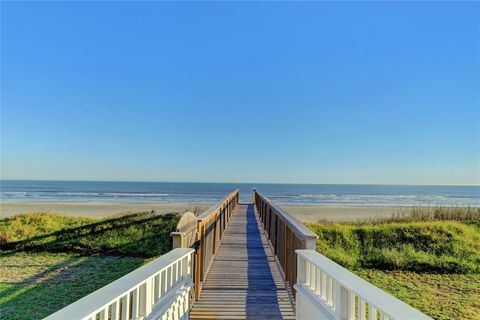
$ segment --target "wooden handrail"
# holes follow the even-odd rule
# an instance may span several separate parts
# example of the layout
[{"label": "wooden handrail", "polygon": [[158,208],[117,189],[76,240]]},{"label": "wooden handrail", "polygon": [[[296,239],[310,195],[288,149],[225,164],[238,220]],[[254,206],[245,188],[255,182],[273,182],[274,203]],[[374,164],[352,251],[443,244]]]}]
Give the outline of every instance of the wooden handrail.
[{"label": "wooden handrail", "polygon": [[311,249],[315,250],[316,246],[317,235],[308,229],[299,221],[282,209],[276,206],[267,198],[254,189],[254,203],[262,223],[278,261],[282,268],[286,283],[294,293],[294,286],[297,276],[297,258],[295,250],[300,249]]},{"label": "wooden handrail", "polygon": [[194,280],[195,286],[195,298],[197,301],[200,297],[201,289],[207,273],[222,238],[227,225],[235,208],[237,207],[239,199],[239,190],[237,189],[199,216],[197,218],[197,248],[195,258],[195,276]]},{"label": "wooden handrail", "polygon": [[[195,249],[194,262],[194,274],[195,300],[199,300],[203,282],[209,269],[231,216],[239,201],[239,190],[237,189],[223,198],[223,199],[211,207],[196,218],[196,222],[187,222],[177,229],[177,231],[172,233],[175,247],[190,247]],[[190,212],[185,215],[192,216]],[[192,218],[186,217],[185,221]]]}]

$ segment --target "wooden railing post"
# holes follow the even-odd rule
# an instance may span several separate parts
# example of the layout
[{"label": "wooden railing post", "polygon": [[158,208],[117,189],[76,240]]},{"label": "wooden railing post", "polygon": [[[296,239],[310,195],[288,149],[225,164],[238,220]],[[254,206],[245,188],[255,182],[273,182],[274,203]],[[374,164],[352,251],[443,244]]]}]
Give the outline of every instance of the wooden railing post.
[{"label": "wooden railing post", "polygon": [[171,233],[173,244],[173,248],[191,248],[193,247],[197,237],[197,219],[195,215],[191,212],[187,212],[182,215],[177,225],[176,231]]},{"label": "wooden railing post", "polygon": [[200,286],[201,282],[200,273],[200,261],[201,259],[200,248],[198,248],[195,253],[194,257],[194,269],[195,267],[194,274],[194,285],[195,301],[198,301],[200,297]]},{"label": "wooden railing post", "polygon": [[219,230],[217,228],[219,218],[221,218],[221,214],[220,216],[216,217],[214,221],[213,233],[212,248],[211,247],[212,254],[215,254],[216,248],[217,233]]}]

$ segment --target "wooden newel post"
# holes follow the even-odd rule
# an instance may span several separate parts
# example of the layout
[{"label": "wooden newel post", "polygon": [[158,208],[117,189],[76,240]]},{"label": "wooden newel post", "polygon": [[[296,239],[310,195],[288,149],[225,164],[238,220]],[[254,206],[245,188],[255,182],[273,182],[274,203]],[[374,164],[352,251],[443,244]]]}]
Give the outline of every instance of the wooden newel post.
[{"label": "wooden newel post", "polygon": [[172,238],[173,242],[173,249],[180,248],[188,248],[192,247],[196,239],[197,223],[197,219],[195,215],[191,212],[187,212],[182,215],[177,225],[176,231],[171,233]]},{"label": "wooden newel post", "polygon": [[316,250],[316,244],[317,236],[310,236],[305,238],[304,249],[315,250]]}]

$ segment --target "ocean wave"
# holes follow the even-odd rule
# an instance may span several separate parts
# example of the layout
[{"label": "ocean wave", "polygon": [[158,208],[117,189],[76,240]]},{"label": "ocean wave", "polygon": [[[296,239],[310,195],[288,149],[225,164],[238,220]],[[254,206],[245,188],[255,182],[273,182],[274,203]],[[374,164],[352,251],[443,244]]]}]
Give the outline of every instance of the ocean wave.
[{"label": "ocean wave", "polygon": [[[478,188],[457,188],[453,187],[433,188],[422,188],[416,187],[393,190],[386,187],[377,186],[373,190],[371,186],[358,186],[354,188],[350,186],[342,188],[337,185],[329,187],[322,186],[322,191],[314,186],[298,188],[294,185],[285,185],[281,187],[275,186],[269,189],[265,187],[261,191],[275,203],[282,205],[319,205],[400,206],[423,205],[460,206],[480,206],[480,193]],[[160,184],[156,187],[140,186],[135,184],[123,183],[116,185],[97,184],[90,186],[90,190],[82,185],[76,185],[72,183],[67,186],[50,184],[43,188],[17,185],[0,190],[0,199],[10,201],[14,200],[49,201],[95,201],[118,202],[150,202],[167,203],[172,202],[195,203],[213,203],[218,201],[236,186],[217,188],[206,188],[202,185],[185,184],[182,188],[175,184]],[[251,202],[251,188],[244,187],[240,194],[240,202]]]}]

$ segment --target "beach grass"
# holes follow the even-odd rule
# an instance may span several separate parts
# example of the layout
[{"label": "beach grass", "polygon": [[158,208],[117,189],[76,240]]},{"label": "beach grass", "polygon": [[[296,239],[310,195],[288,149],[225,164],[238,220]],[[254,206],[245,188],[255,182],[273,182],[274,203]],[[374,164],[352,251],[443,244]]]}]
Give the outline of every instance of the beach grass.
[{"label": "beach grass", "polygon": [[153,212],[143,212],[134,214],[124,215],[103,219],[66,217],[49,213],[27,214],[0,219],[0,232],[2,236],[0,244],[0,318],[4,320],[31,319],[40,319],[54,312],[137,268],[143,264],[171,250],[172,246],[170,232],[174,231],[179,218],[178,214],[166,214],[158,215]]},{"label": "beach grass", "polygon": [[415,206],[411,207],[399,207],[395,209],[390,217],[386,217],[370,218],[359,222],[379,223],[402,222],[429,221],[457,221],[475,223],[480,222],[480,207],[474,207],[466,206],[468,207],[445,206]]}]

